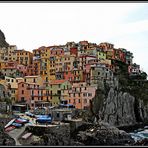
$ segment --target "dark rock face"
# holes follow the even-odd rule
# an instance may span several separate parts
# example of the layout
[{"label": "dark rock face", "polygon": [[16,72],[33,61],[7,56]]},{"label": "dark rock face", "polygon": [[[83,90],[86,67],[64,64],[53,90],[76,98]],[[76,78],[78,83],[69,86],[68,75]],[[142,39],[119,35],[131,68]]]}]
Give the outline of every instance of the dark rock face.
[{"label": "dark rock face", "polygon": [[0,47],[8,47],[9,45],[5,40],[5,36],[3,32],[0,30]]},{"label": "dark rock face", "polygon": [[148,146],[148,139],[146,137],[145,139],[135,142],[135,144],[133,145],[138,146]]},{"label": "dark rock face", "polygon": [[117,128],[109,125],[109,124],[101,122],[100,122],[96,124],[87,124],[87,123],[78,128],[78,130],[76,136],[74,137],[75,141],[76,141],[81,145],[93,145],[91,146],[99,145],[103,145],[107,146],[112,145],[123,145],[121,146],[128,145],[133,145],[134,143],[134,141],[129,134],[124,131],[120,130]]},{"label": "dark rock face", "polygon": [[[98,85],[98,90],[96,91],[96,95],[93,99],[93,109],[96,115],[97,114],[102,113],[102,121],[107,122],[111,125],[119,127],[122,126],[129,126],[137,124],[141,122],[143,122],[143,123],[148,121],[148,103],[146,99],[144,101],[143,97],[144,95],[146,96],[148,91],[147,90],[148,85],[146,81],[145,82],[141,82],[141,87],[139,88],[140,83],[139,85],[134,81],[133,87],[128,81],[126,86],[122,84],[122,86],[119,82],[119,79],[114,79],[112,82],[108,83],[103,83],[102,81],[102,86]],[[88,117],[91,118],[95,118],[93,117]]]},{"label": "dark rock face", "polygon": [[28,145],[45,145],[58,146],[62,146],[66,145],[64,146],[70,145],[70,128],[69,124],[65,124],[65,125],[58,126],[48,127],[28,127],[26,130],[29,132],[33,133],[33,135],[39,136],[41,140],[38,142],[32,142]]}]

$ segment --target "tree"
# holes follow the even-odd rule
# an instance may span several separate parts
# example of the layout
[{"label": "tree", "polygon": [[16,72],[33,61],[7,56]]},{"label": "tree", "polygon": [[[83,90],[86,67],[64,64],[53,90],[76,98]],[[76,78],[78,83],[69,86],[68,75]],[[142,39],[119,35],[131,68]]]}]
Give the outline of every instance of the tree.
[{"label": "tree", "polygon": [[142,80],[143,79],[147,79],[147,73],[146,72],[142,72],[141,75]]},{"label": "tree", "polygon": [[4,102],[7,102],[5,103],[9,105],[12,104],[12,100],[9,98],[4,98]]}]

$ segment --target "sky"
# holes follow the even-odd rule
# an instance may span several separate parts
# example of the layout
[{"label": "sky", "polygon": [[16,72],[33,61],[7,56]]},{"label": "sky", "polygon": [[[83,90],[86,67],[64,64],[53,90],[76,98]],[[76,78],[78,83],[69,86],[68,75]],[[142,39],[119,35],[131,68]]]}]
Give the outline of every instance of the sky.
[{"label": "sky", "polygon": [[147,59],[148,51],[148,3],[82,3],[70,3],[65,3],[0,3],[0,29],[4,32],[7,42],[11,45],[16,45],[18,49],[23,49],[31,51],[42,46],[59,45],[63,45],[70,41],[78,42],[85,40],[94,43],[108,42],[114,44],[115,48],[124,48],[132,52],[134,56],[133,62],[139,64],[142,70],[148,74],[148,57]]}]

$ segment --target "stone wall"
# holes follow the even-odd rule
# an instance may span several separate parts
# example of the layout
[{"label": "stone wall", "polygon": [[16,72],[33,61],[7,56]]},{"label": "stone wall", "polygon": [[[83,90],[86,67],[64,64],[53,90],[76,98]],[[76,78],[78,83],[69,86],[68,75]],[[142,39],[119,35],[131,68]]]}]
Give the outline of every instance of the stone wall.
[{"label": "stone wall", "polygon": [[[33,133],[33,135],[36,135],[42,137],[42,136],[46,136],[48,137],[48,141],[47,145],[56,146],[63,146],[70,145],[70,127],[69,123],[62,123],[58,125],[52,125],[47,127],[41,126],[30,126],[27,128],[25,129],[29,132]],[[44,145],[43,143],[39,143],[39,145]]]}]

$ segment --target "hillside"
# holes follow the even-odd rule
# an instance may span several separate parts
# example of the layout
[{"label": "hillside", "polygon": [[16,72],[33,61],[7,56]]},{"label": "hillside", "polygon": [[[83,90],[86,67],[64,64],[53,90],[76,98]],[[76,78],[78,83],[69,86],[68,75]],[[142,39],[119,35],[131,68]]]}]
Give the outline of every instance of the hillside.
[{"label": "hillside", "polygon": [[6,42],[4,33],[0,30],[0,47],[8,47],[10,45]]}]

